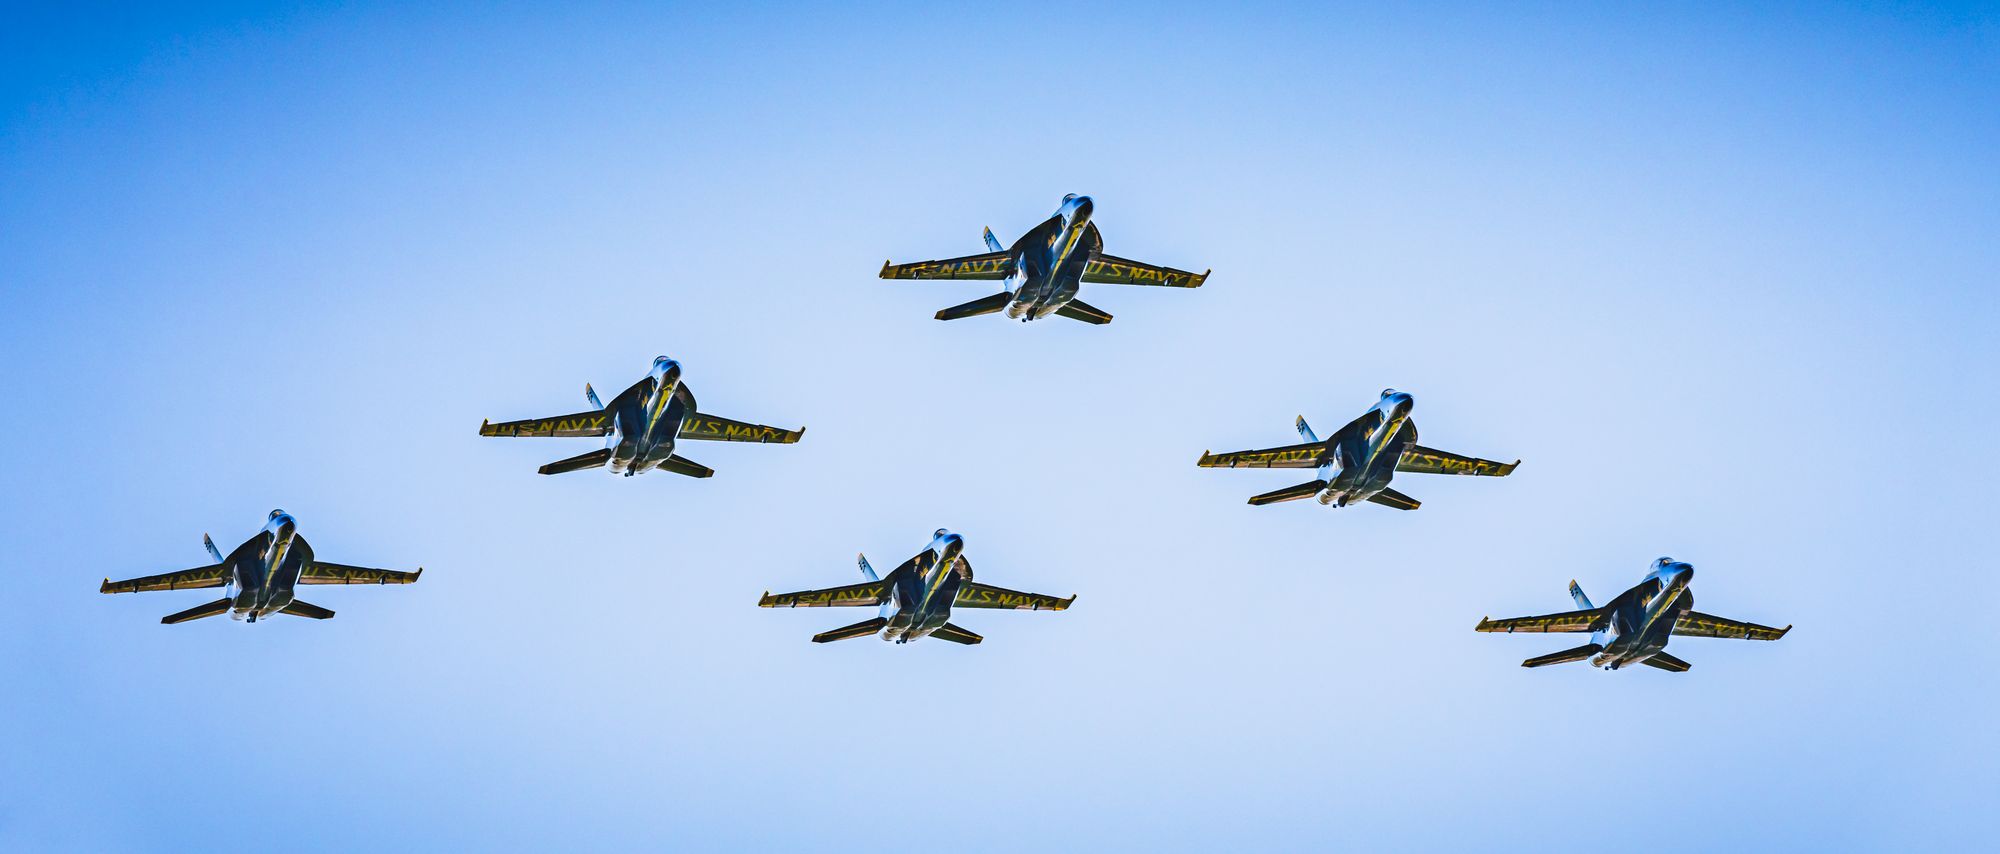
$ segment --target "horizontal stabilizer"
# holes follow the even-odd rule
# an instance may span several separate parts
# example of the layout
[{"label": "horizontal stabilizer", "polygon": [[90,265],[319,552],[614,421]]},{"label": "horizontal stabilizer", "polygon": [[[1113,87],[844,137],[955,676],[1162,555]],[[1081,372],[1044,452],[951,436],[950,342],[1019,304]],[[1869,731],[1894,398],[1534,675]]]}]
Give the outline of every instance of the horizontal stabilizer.
[{"label": "horizontal stabilizer", "polygon": [[1420,502],[1392,489],[1385,488],[1368,498],[1370,502],[1402,510],[1414,510],[1420,508]]},{"label": "horizontal stabilizer", "polygon": [[675,454],[671,456],[657,466],[660,470],[697,478],[706,478],[712,476],[714,472],[709,468]]},{"label": "horizontal stabilizer", "polygon": [[966,645],[978,644],[983,640],[982,636],[963,629],[948,622],[932,632],[931,636],[938,639]]},{"label": "horizontal stabilizer", "polygon": [[161,618],[162,624],[175,624],[192,620],[221,615],[229,610],[232,600],[228,598],[223,598]]},{"label": "horizontal stabilizer", "polygon": [[318,620],[330,619],[335,615],[334,611],[310,604],[301,600],[295,599],[280,611],[279,613]]},{"label": "horizontal stabilizer", "polygon": [[1096,325],[1108,324],[1113,319],[1110,314],[1087,304],[1079,300],[1072,299],[1061,307],[1055,313],[1060,316]]},{"label": "horizontal stabilizer", "polygon": [[1318,495],[1328,485],[1326,480],[1315,480],[1251,497],[1248,501],[1249,505],[1257,506],[1312,497]]},{"label": "horizontal stabilizer", "polygon": [[1521,666],[1531,668],[1577,661],[1586,659],[1602,651],[1603,645],[1592,643],[1567,650],[1525,660]]},{"label": "horizontal stabilizer", "polygon": [[1690,669],[1691,665],[1683,660],[1663,652],[1657,652],[1642,661],[1645,664],[1660,669],[1672,672],[1685,672]]},{"label": "horizontal stabilizer", "polygon": [[612,453],[610,449],[601,449],[541,466],[538,471],[541,475],[552,475],[605,466],[609,462]]},{"label": "horizontal stabilizer", "polygon": [[887,620],[881,617],[877,617],[851,625],[815,635],[811,641],[815,643],[824,643],[873,635],[886,625]]},{"label": "horizontal stabilizer", "polygon": [[1014,297],[1011,292],[1003,291],[992,295],[938,311],[935,315],[936,320],[952,320],[995,313],[1004,310]]}]

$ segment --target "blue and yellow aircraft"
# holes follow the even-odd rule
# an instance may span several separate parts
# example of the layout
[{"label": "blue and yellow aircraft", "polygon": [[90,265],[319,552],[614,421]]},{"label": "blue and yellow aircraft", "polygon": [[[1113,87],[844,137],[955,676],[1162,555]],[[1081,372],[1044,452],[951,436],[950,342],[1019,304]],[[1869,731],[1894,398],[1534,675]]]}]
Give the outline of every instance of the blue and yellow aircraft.
[{"label": "blue and yellow aircraft", "polygon": [[880,633],[883,640],[903,643],[929,636],[965,645],[980,643],[983,637],[948,622],[953,608],[1036,610],[1065,610],[1075,599],[1014,591],[975,582],[961,536],[940,527],[929,546],[884,577],[878,577],[864,555],[858,556],[858,567],[867,581],[857,585],[776,595],[764,592],[759,607],[880,607],[877,617],[813,636],[813,643],[823,643]]},{"label": "blue and yellow aircraft", "polygon": [[711,477],[713,470],[675,454],[677,439],[789,444],[797,442],[804,432],[742,422],[699,412],[694,396],[681,379],[682,367],[674,360],[664,356],[656,357],[649,373],[605,405],[587,382],[584,394],[594,410],[575,414],[494,424],[483,421],[479,431],[481,436],[538,437],[608,437],[605,448],[541,466],[538,473],[549,475],[602,467],[627,477],[656,469],[698,478]]},{"label": "blue and yellow aircraft", "polygon": [[1572,579],[1569,591],[1579,610],[1539,616],[1497,620],[1483,618],[1475,628],[1478,632],[1593,633],[1590,644],[1525,660],[1522,666],[1531,668],[1590,659],[1593,666],[1612,671],[1638,663],[1673,672],[1685,672],[1692,665],[1663,651],[1672,635],[1776,641],[1791,630],[1735,621],[1693,611],[1694,597],[1688,588],[1694,574],[1692,565],[1665,557],[1654,560],[1650,572],[1642,581],[1598,609]]},{"label": "blue and yellow aircraft", "polygon": [[216,562],[209,566],[115,582],[105,579],[100,588],[101,594],[228,587],[225,597],[163,618],[162,624],[174,624],[229,613],[233,619],[252,623],[277,613],[315,619],[329,619],[335,612],[294,598],[295,585],[406,584],[417,581],[423,570],[403,571],[343,565],[318,561],[307,541],[296,533],[295,519],[281,510],[272,510],[264,529],[224,557],[205,533],[204,545]]},{"label": "blue and yellow aircraft", "polygon": [[902,264],[885,263],[879,274],[883,279],[954,279],[1003,281],[1002,292],[936,312],[936,320],[951,320],[1006,311],[1008,318],[1030,321],[1053,314],[1101,326],[1112,321],[1112,315],[1076,299],[1082,282],[1193,288],[1201,286],[1209,274],[1155,266],[1103,254],[1103,237],[1092,220],[1093,202],[1088,196],[1066,195],[1056,213],[1004,250],[989,227],[984,233],[988,253],[949,259]]},{"label": "blue and yellow aircraft", "polygon": [[1421,506],[1418,501],[1388,487],[1397,472],[1490,476],[1510,475],[1521,462],[1505,463],[1463,456],[1417,445],[1417,429],[1410,415],[1414,405],[1411,395],[1385,388],[1376,405],[1322,442],[1301,415],[1294,426],[1305,443],[1274,448],[1217,454],[1205,451],[1196,464],[1201,467],[1254,468],[1317,468],[1316,480],[1251,497],[1248,504],[1260,505],[1317,496],[1321,504],[1338,508],[1365,501],[1409,511]]}]

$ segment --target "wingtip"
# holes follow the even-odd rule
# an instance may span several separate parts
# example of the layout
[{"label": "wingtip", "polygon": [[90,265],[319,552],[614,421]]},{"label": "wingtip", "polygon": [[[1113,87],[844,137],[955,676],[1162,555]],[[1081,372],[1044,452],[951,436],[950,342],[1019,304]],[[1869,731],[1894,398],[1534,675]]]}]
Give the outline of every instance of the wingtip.
[{"label": "wingtip", "polygon": [[885,259],[881,269],[878,273],[878,277],[886,279],[891,278],[891,272],[892,264],[889,259]]},{"label": "wingtip", "polygon": [[100,588],[100,593],[107,594],[112,592],[108,577],[103,579]]},{"label": "wingtip", "polygon": [[411,578],[411,583],[414,583],[421,578],[425,568],[420,566],[413,574]]}]

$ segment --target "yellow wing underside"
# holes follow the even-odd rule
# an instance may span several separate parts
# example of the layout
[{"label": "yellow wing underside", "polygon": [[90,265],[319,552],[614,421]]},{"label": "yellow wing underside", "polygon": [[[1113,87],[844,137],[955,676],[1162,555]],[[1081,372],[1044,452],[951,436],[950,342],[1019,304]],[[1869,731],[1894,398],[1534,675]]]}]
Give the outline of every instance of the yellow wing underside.
[{"label": "yellow wing underside", "polygon": [[100,588],[100,593],[148,592],[155,591],[222,587],[228,583],[229,577],[226,565],[217,564],[209,566],[115,582],[105,579]]},{"label": "yellow wing underside", "polygon": [[573,438],[606,436],[612,431],[612,417],[607,411],[595,410],[589,412],[545,418],[496,423],[483,422],[479,433],[483,436],[524,437],[560,437]]},{"label": "yellow wing underside", "polygon": [[680,438],[700,440],[789,444],[799,441],[803,434],[803,429],[791,430],[743,422],[697,412],[684,419],[678,434]]},{"label": "yellow wing underside", "polygon": [[1527,617],[1496,620],[1484,617],[1474,630],[1481,632],[1562,633],[1590,632],[1604,612],[1601,608]]},{"label": "yellow wing underside", "polygon": [[1319,465],[1321,455],[1326,447],[1324,443],[1307,443],[1280,447],[1218,454],[1205,452],[1198,461],[1199,467],[1250,468],[1315,468]]},{"label": "yellow wing underside", "polygon": [[353,566],[314,561],[302,571],[298,583],[306,585],[359,584],[408,584],[417,581],[424,570],[404,571]]},{"label": "yellow wing underside", "polygon": [[1084,283],[1118,284],[1188,288],[1200,287],[1209,275],[1208,271],[1198,274],[1183,270],[1152,265],[1108,255],[1100,254],[1088,263],[1082,277]]},{"label": "yellow wing underside", "polygon": [[764,593],[758,604],[763,607],[858,607],[879,605],[888,595],[888,583],[883,580],[840,587],[781,594]]}]

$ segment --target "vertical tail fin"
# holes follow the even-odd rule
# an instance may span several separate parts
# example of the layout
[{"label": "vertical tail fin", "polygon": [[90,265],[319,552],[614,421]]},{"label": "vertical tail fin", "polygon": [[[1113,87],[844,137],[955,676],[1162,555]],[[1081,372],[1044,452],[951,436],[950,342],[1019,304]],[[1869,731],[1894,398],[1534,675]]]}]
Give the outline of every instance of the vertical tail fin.
[{"label": "vertical tail fin", "polygon": [[586,383],[585,393],[587,399],[592,406],[601,410],[604,406],[589,383]]},{"label": "vertical tail fin", "polygon": [[224,558],[217,547],[213,543],[208,534],[204,533],[203,539],[205,548],[218,564],[225,562]]},{"label": "vertical tail fin", "polygon": [[1302,415],[1297,417],[1295,426],[1301,437],[1308,443],[1317,443],[1321,441],[1309,425]]},{"label": "vertical tail fin", "polygon": [[857,561],[859,570],[867,580],[872,582],[880,580],[876,572],[869,563],[864,554],[857,554]]},{"label": "vertical tail fin", "polygon": [[985,244],[991,252],[1003,252],[1005,249],[996,238],[990,228],[986,227],[983,235]]},{"label": "vertical tail fin", "polygon": [[1572,579],[1569,585],[1569,591],[1575,603],[1580,610],[1594,610],[1595,606],[1591,602],[1574,579]]}]

